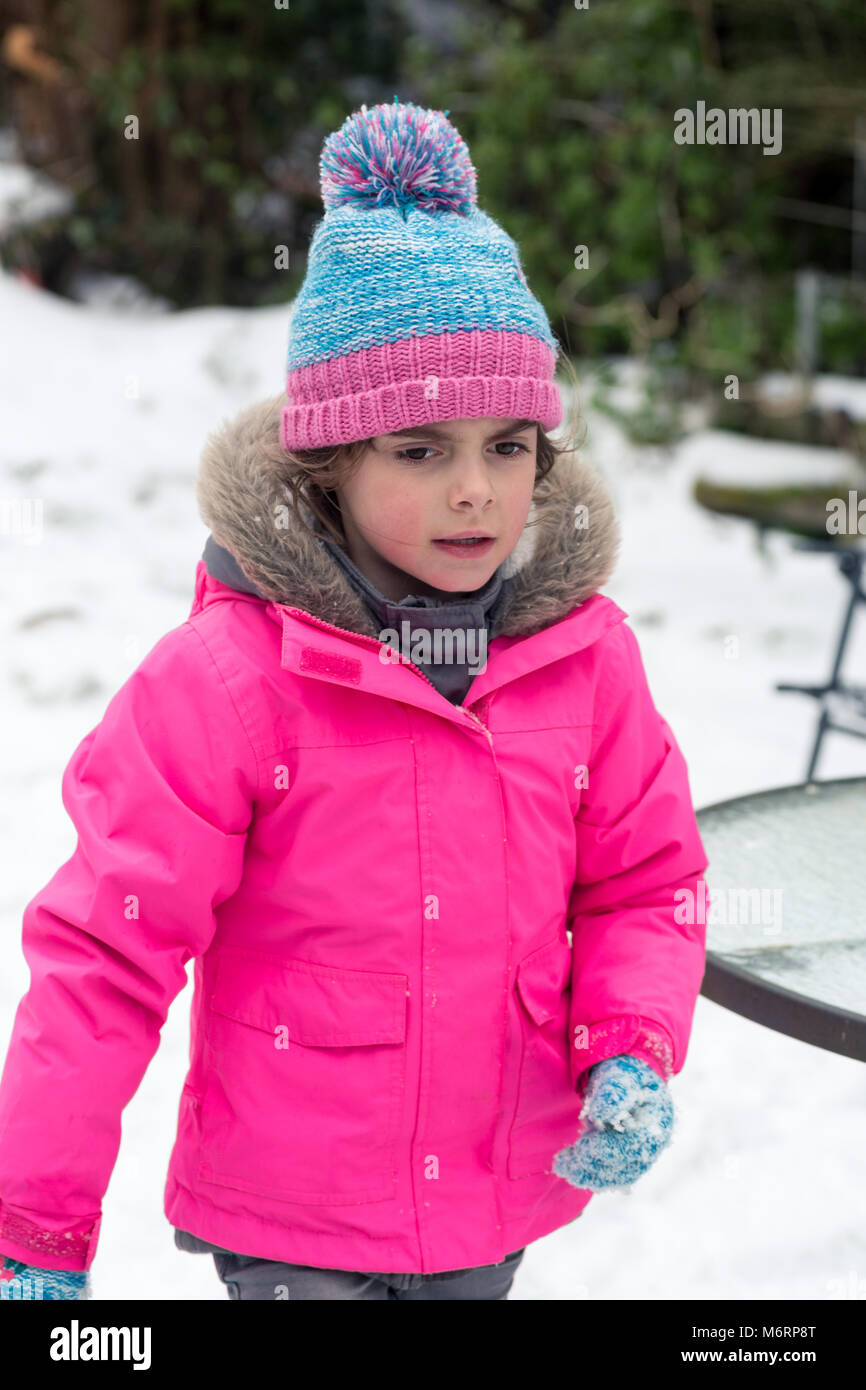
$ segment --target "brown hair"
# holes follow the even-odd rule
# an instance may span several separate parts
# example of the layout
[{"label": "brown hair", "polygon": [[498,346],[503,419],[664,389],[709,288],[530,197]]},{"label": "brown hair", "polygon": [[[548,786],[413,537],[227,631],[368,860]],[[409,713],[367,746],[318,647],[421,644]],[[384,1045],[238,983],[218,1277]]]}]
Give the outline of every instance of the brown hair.
[{"label": "brown hair", "polygon": [[[298,520],[307,525],[298,504],[301,499],[319,519],[336,543],[345,548],[346,541],[341,511],[335,490],[357,471],[364,453],[371,443],[371,438],[336,446],[290,451],[285,453],[288,469],[284,481],[292,496]],[[559,456],[575,452],[584,441],[576,438],[580,412],[579,383],[573,364],[567,355],[562,354],[560,361],[572,386],[571,407],[563,443],[555,443],[538,425],[535,486],[550,472]]]}]

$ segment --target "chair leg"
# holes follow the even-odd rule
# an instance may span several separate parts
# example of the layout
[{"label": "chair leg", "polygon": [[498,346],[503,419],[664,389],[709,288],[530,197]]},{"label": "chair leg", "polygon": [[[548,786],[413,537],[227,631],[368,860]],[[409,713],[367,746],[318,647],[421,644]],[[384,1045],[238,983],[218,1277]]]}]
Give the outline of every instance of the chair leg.
[{"label": "chair leg", "polygon": [[864,557],[856,552],[849,552],[838,558],[839,568],[850,584],[850,593],[841,624],[829,680],[823,687],[810,688],[788,684],[777,685],[776,689],[799,690],[822,700],[822,705],[815,732],[815,736],[806,774],[806,783],[813,780],[824,736],[829,729],[836,727],[829,717],[827,707],[823,702],[827,694],[839,690],[841,667],[856,607],[861,602],[866,602],[866,595],[861,584]]},{"label": "chair leg", "polygon": [[806,783],[812,783],[823,739],[826,732],[828,722],[826,709],[822,709],[819,718],[812,750],[805,779]]}]

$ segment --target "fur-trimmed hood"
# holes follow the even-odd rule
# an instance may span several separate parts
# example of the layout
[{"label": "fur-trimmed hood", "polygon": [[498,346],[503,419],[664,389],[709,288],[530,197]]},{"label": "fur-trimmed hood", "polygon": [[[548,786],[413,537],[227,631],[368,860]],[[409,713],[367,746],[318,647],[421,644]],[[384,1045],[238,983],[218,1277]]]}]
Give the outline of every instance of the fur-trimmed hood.
[{"label": "fur-trimmed hood", "polygon": [[[285,483],[287,456],[279,440],[280,410],[286,399],[283,393],[250,406],[210,433],[203,451],[197,479],[199,511],[217,543],[228,550],[256,591],[263,597],[300,608],[336,626],[374,637],[379,635],[374,619],[342,568],[300,521]],[[575,452],[559,456],[547,476],[536,486],[527,522],[518,544],[503,565],[506,592],[489,637],[531,635],[556,623],[600,588],[613,573],[620,537],[611,499],[598,474]]]}]

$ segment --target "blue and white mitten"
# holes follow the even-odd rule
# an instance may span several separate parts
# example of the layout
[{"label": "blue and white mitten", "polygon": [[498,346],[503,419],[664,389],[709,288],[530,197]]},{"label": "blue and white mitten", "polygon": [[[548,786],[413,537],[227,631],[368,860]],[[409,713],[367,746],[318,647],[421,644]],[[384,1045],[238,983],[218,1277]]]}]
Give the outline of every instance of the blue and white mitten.
[{"label": "blue and white mitten", "polygon": [[597,1191],[629,1186],[647,1171],[671,1140],[675,1109],[665,1080],[647,1062],[628,1053],[603,1060],[591,1068],[581,1115],[591,1125],[574,1144],[559,1151],[554,1158],[553,1171],[575,1187]]},{"label": "blue and white mitten", "polygon": [[22,1261],[0,1254],[0,1300],[37,1300],[52,1301],[89,1300],[91,1296],[89,1271],[54,1270],[26,1264]]}]

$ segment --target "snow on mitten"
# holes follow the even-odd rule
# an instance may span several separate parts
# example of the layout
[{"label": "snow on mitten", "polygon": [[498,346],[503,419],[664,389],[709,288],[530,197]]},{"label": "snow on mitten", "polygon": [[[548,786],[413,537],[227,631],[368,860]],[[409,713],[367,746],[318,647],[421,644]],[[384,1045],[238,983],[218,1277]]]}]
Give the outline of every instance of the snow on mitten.
[{"label": "snow on mitten", "polygon": [[673,1103],[665,1081],[647,1062],[628,1053],[601,1061],[591,1068],[581,1115],[594,1127],[583,1132],[575,1144],[559,1151],[554,1158],[553,1171],[575,1187],[597,1191],[628,1186],[644,1174],[671,1140],[674,1117]]},{"label": "snow on mitten", "polygon": [[0,1254],[0,1300],[31,1300],[58,1301],[91,1299],[91,1290],[88,1271],[55,1270],[40,1268]]}]

